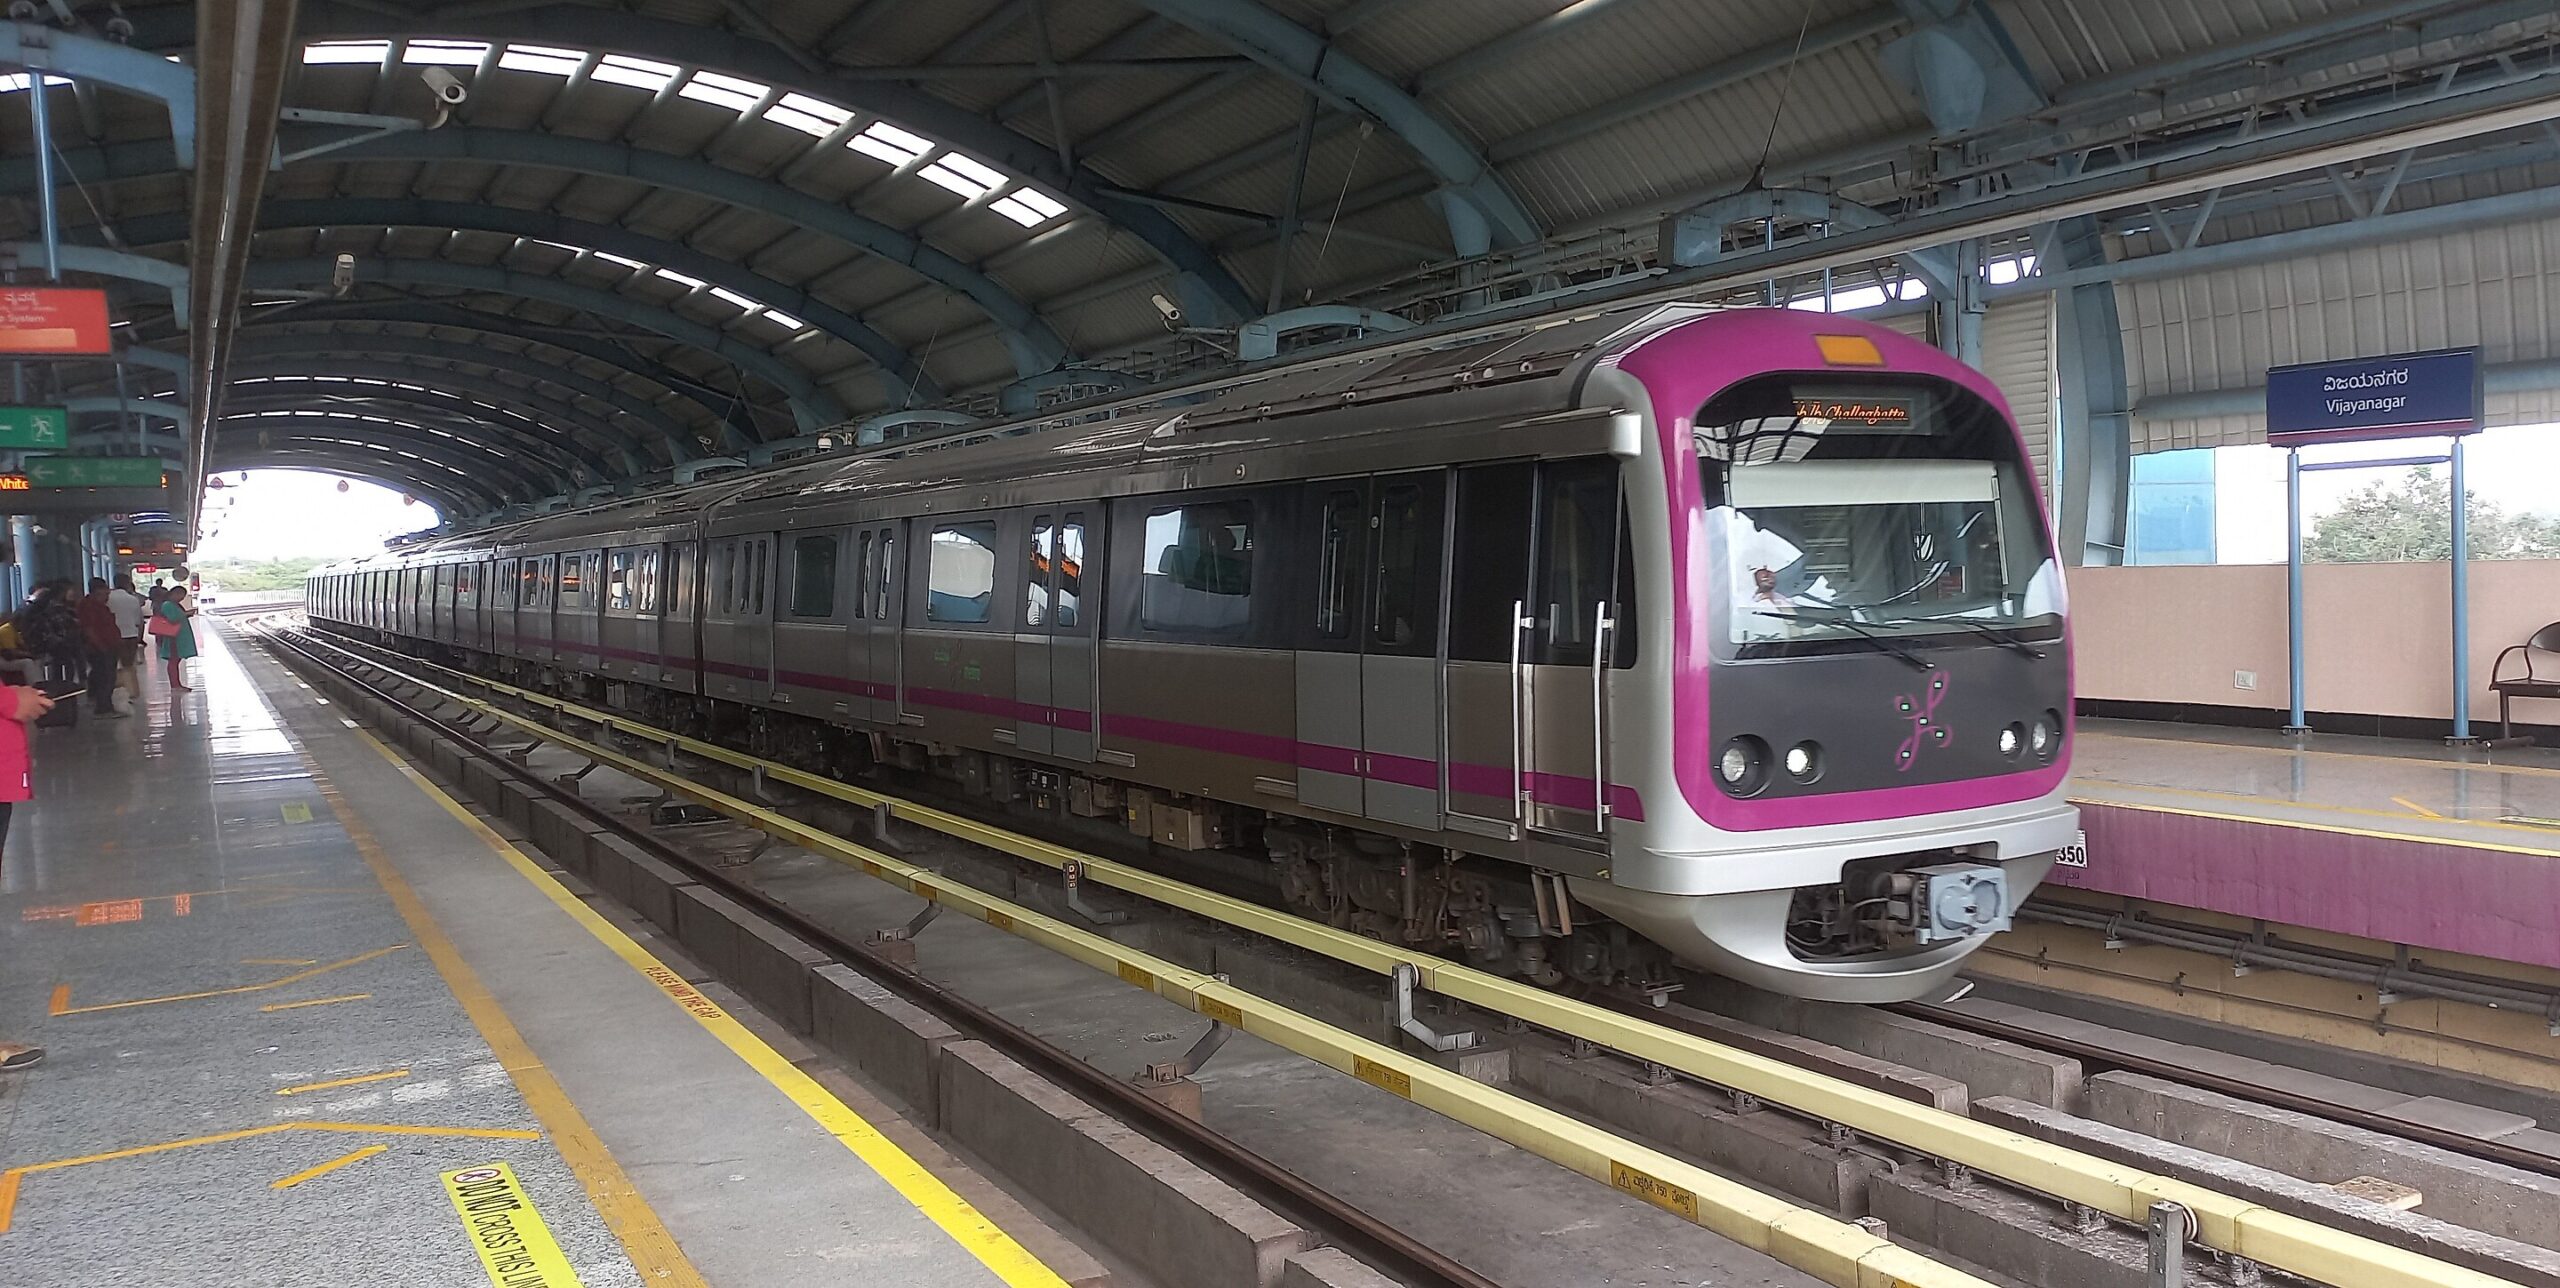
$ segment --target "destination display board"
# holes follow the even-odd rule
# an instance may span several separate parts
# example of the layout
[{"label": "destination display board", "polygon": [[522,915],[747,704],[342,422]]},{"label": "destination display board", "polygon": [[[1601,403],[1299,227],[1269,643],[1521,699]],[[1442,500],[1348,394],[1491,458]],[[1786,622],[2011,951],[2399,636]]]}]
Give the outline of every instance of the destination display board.
[{"label": "destination display board", "polygon": [[0,289],[0,356],[36,357],[57,356],[105,356],[113,353],[113,344],[106,293],[97,289],[8,287]]},{"label": "destination display board", "polygon": [[155,457],[39,456],[27,458],[24,463],[25,477],[32,488],[81,488],[85,487],[156,488],[162,486],[166,463]]}]

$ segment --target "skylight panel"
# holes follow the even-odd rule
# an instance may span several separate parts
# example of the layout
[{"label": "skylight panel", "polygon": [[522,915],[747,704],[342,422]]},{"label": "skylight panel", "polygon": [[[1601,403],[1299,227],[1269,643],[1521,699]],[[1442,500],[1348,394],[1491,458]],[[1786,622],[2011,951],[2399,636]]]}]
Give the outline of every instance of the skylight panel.
[{"label": "skylight panel", "polygon": [[606,55],[592,72],[592,79],[656,92],[673,80],[679,69],[673,65],[621,55]]},{"label": "skylight panel", "polygon": [[507,70],[567,77],[574,75],[587,56],[581,51],[538,46],[515,45],[507,48],[501,55],[499,66]]},{"label": "skylight panel", "polygon": [[807,324],[801,320],[776,310],[767,308],[760,316],[761,320],[770,322],[796,334],[807,329]]},{"label": "skylight panel", "polygon": [[752,110],[769,91],[769,87],[759,83],[708,72],[697,72],[677,91],[680,97],[727,107],[742,113]]},{"label": "skylight panel", "polygon": [[404,49],[402,60],[407,65],[424,65],[475,66],[490,52],[491,46],[483,43],[444,41],[412,41]]},{"label": "skylight panel", "polygon": [[1025,228],[1034,227],[1064,213],[1066,206],[1038,190],[1025,187],[1008,194],[991,203],[991,208]]},{"label": "skylight panel", "polygon": [[885,161],[894,166],[904,166],[922,157],[934,147],[931,141],[882,122],[875,122],[848,141],[848,148]]},{"label": "skylight panel", "polygon": [[984,180],[959,168],[963,163],[983,172],[986,168],[956,154],[947,154],[917,171],[921,177],[969,199],[975,199],[994,189],[1002,180],[1002,175],[996,175],[993,181]]},{"label": "skylight panel", "polygon": [[646,270],[651,267],[643,262],[600,251],[594,251],[594,257],[634,270]]},{"label": "skylight panel", "polygon": [[655,269],[656,277],[682,285],[690,289],[698,289],[706,285],[702,280],[662,267]]},{"label": "skylight panel", "polygon": [[738,307],[743,310],[752,312],[762,307],[759,302],[722,287],[713,286],[709,293],[715,297]]},{"label": "skylight panel", "polygon": [[[30,81],[27,73],[13,73],[0,77],[0,92],[14,92],[26,90]],[[68,78],[48,75],[44,78],[46,85],[66,85],[72,83]]]},{"label": "skylight panel", "polygon": [[319,42],[305,46],[303,60],[306,65],[351,64],[378,64],[389,54],[391,46],[388,41]]}]

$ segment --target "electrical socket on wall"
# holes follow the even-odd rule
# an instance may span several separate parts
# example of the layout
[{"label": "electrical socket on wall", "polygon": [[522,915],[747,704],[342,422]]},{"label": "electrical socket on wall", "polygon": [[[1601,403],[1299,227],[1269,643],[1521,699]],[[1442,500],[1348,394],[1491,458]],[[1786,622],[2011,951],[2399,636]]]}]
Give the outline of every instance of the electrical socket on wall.
[{"label": "electrical socket on wall", "polygon": [[2258,677],[2256,671],[2246,670],[2235,670],[2233,681],[2235,689],[2246,691],[2255,691],[2258,686]]}]

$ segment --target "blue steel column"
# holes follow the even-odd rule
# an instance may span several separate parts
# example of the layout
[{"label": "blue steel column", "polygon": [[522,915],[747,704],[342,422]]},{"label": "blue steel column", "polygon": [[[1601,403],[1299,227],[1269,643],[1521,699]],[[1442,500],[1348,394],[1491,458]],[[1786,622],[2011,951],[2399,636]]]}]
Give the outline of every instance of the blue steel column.
[{"label": "blue steel column", "polygon": [[2290,717],[2284,732],[2294,734],[2309,733],[2305,710],[2305,663],[2301,462],[2298,448],[2289,448],[2287,462],[2288,552],[2289,691],[2291,696]]},{"label": "blue steel column", "polygon": [[2467,743],[2472,739],[2468,709],[2468,534],[2463,435],[2452,438],[2450,452],[2451,498],[2451,586],[2453,714],[2452,742]]},{"label": "blue steel column", "polygon": [[11,518],[11,536],[17,574],[20,601],[33,590],[38,581],[37,542],[33,517],[26,515],[18,515]]}]

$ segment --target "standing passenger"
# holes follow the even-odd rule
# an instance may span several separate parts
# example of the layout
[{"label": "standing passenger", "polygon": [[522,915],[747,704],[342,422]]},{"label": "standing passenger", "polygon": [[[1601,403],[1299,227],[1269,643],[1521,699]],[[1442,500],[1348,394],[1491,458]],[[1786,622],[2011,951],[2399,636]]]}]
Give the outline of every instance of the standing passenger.
[{"label": "standing passenger", "polygon": [[135,589],[130,574],[119,574],[109,598],[116,619],[120,641],[116,687],[126,695],[127,711],[142,700],[138,663],[146,637],[146,623],[152,607]]},{"label": "standing passenger", "polygon": [[[9,718],[0,718],[0,846],[4,844],[14,804],[32,798],[31,764],[27,724],[51,710],[54,701],[39,690],[23,686],[0,687],[0,710]],[[31,1067],[45,1056],[42,1048],[0,1039],[0,1072],[11,1072]]]},{"label": "standing passenger", "polygon": [[115,709],[112,701],[117,670],[124,638],[119,631],[107,581],[94,577],[89,584],[89,592],[80,602],[76,610],[87,650],[87,683],[92,713],[100,716],[117,717],[126,714]]},{"label": "standing passenger", "polygon": [[166,665],[169,682],[173,692],[193,691],[183,681],[183,662],[198,655],[191,619],[192,615],[184,590],[174,589],[161,603],[156,611],[157,619],[151,629],[158,642],[158,654]]}]

